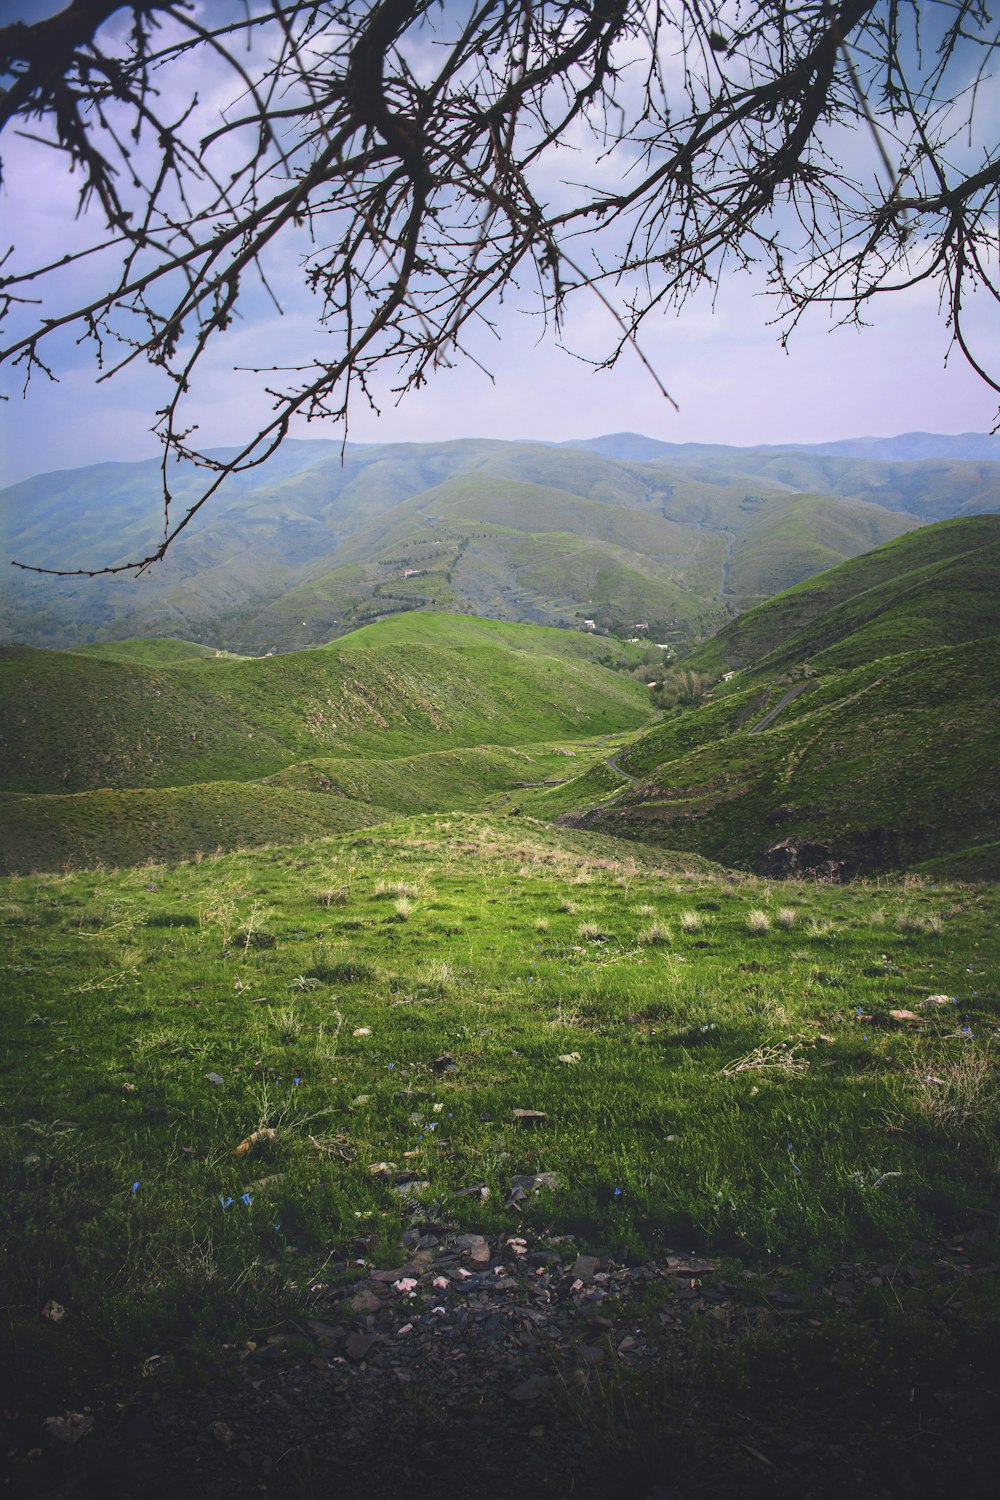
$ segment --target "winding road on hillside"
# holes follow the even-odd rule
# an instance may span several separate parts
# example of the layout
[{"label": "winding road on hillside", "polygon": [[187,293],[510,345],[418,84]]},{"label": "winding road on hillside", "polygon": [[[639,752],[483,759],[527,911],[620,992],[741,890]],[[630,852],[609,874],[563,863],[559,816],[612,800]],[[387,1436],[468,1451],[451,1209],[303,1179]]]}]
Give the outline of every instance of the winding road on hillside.
[{"label": "winding road on hillside", "polygon": [[[784,693],[780,699],[768,713],[746,732],[752,735],[758,734],[768,727],[788,705],[810,688],[816,685],[816,678],[796,684]],[[606,763],[610,768],[633,786],[641,786],[641,779],[624,770],[619,763],[624,750],[620,750],[607,758]],[[626,793],[624,788],[610,800],[617,800]]]},{"label": "winding road on hillside", "polygon": [[795,685],[784,694],[773,708],[756,724],[746,732],[751,735],[755,735],[761,732],[771,724],[774,720],[789,704],[815,684],[815,679],[811,679]]},{"label": "winding road on hillside", "polygon": [[640,779],[623,770],[619,763],[620,756],[624,753],[622,750],[607,758],[607,765],[612,769],[631,783],[636,786],[640,785]]}]

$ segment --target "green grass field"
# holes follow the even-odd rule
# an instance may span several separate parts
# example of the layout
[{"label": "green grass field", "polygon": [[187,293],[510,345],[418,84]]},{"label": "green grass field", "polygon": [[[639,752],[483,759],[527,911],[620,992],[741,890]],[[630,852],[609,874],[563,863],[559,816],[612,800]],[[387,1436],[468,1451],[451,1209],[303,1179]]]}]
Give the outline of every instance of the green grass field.
[{"label": "green grass field", "polygon": [[[259,660],[221,659],[180,642],[129,642],[87,653],[10,649],[0,662],[6,693],[0,887],[0,1174],[3,1448],[25,1500],[130,1494],[172,1500],[188,1462],[191,1498],[409,1496],[423,1485],[539,1500],[910,1497],[929,1482],[973,1500],[993,1493],[1000,1202],[997,645],[989,566],[956,542],[988,519],[945,530],[958,552],[933,566],[913,537],[747,619],[773,670],[742,672],[689,706],[654,714],[638,648],[573,633],[428,613],[400,615],[323,648]],[[821,852],[798,879],[764,878],[776,850]],[[460,1236],[490,1236],[489,1270],[455,1269]],[[344,1462],[323,1456],[318,1434],[337,1432]]]},{"label": "green grass field", "polygon": [[[897,1261],[973,1225],[996,1230],[998,901],[995,888],[907,882],[827,887],[726,875],[693,856],[661,856],[585,833],[459,814],[419,817],[313,843],[123,872],[10,878],[0,908],[5,940],[2,1145],[3,1303],[17,1410],[48,1413],[129,1388],[166,1335],[183,1374],[280,1312],[303,1317],[305,1291],[332,1260],[399,1264],[398,1236],[410,1223],[443,1223],[479,1232],[568,1233],[597,1254],[643,1258],[673,1247],[731,1257],[731,1274],[789,1267],[803,1296],[837,1262]],[[970,1283],[964,1313],[949,1315],[931,1284],[897,1318],[910,1333],[935,1328],[943,1381],[969,1326],[996,1326],[989,1277]],[[520,1218],[504,1206],[514,1174],[555,1172],[559,1187],[531,1200]],[[850,1377],[852,1356],[819,1298],[817,1327],[795,1337],[830,1342]],[[518,1129],[515,1109],[544,1111],[537,1130]],[[738,1358],[767,1362],[768,1349],[747,1347]],[[58,1323],[41,1316],[51,1302],[66,1310]],[[481,1181],[490,1198],[460,1194]]]}]

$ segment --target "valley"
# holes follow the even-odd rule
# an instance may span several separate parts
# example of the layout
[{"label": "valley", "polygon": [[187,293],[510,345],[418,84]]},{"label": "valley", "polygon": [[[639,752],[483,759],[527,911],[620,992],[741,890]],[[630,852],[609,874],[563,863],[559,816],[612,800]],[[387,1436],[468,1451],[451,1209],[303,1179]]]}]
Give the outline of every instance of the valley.
[{"label": "valley", "polygon": [[[929,522],[995,511],[1000,507],[1000,471],[988,439],[921,436],[893,451],[912,457],[665,444],[627,434],[570,445],[467,440],[437,444],[347,445],[292,439],[263,467],[232,478],[160,565],[140,577],[54,578],[14,569],[0,602],[0,640],[50,648],[140,636],[176,636],[253,656],[313,647],[406,608],[445,608],[459,613],[579,629],[587,617],[616,635],[631,636],[638,622],[679,649],[710,636],[737,612],[819,572]],[[0,492],[0,535],[7,556],[38,568],[98,568],[146,555],[163,525],[158,464],[104,464],[39,476]],[[195,501],[205,473],[179,463],[169,473],[175,515]]]},{"label": "valley", "polygon": [[[998,1206],[1000,528],[986,459],[748,450],[672,453],[627,435],[584,449],[473,443],[320,462],[293,443],[270,480],[304,529],[277,595],[250,597],[282,541],[268,499],[248,493],[196,540],[211,568],[172,562],[145,601],[109,579],[81,614],[79,581],[14,596],[7,610],[38,636],[0,646],[0,906],[4,1021],[0,1068],[0,1297],[11,1355],[1,1370],[5,1455],[25,1500],[121,1493],[237,1500],[245,1494],[410,1496],[420,1485],[536,1500],[846,1494],[991,1493],[997,1462]],[[333,472],[357,520],[332,569],[317,547]],[[198,640],[179,631],[194,598],[213,598]],[[243,562],[226,549],[257,514]]]}]

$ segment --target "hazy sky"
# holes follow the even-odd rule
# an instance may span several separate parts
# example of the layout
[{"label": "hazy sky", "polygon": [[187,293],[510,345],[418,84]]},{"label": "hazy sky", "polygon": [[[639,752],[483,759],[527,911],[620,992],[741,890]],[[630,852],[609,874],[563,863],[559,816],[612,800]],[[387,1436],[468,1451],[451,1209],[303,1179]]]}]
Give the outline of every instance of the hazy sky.
[{"label": "hazy sky", "polygon": [[[797,330],[786,355],[768,322],[777,310],[746,277],[734,277],[690,303],[681,315],[656,315],[643,326],[642,345],[681,408],[674,413],[631,352],[610,372],[597,373],[541,336],[536,320],[513,307],[505,311],[499,342],[485,333],[475,347],[496,383],[468,364],[438,372],[429,387],[396,405],[389,395],[379,416],[358,405],[349,432],[354,441],[427,441],[468,436],[562,440],[630,429],[665,440],[733,443],[818,442],[856,435],[888,435],[911,430],[950,432],[990,429],[996,420],[996,400],[955,350],[945,367],[946,334],[932,286],[884,299],[872,308],[873,327],[835,330],[819,312]],[[91,354],[67,338],[58,351],[59,385],[36,380],[23,401],[16,378],[0,375],[10,400],[0,406],[0,484],[55,468],[154,455],[159,449],[149,430],[166,389],[152,372],[132,368],[122,380],[97,385]],[[288,261],[286,283],[278,289],[287,313],[280,321],[264,304],[224,337],[198,399],[201,444],[243,443],[270,409],[260,376],[232,376],[231,366],[273,361],[272,353],[315,344],[307,297],[294,285],[294,266]],[[7,140],[3,154],[7,186],[0,213],[10,226],[3,235],[48,254],[72,235],[73,194],[54,154],[23,140]],[[565,341],[582,353],[603,351],[615,336],[607,312],[595,301],[573,305]],[[60,7],[0,2],[0,21]],[[298,429],[300,436],[338,437],[333,427],[316,424]]]}]

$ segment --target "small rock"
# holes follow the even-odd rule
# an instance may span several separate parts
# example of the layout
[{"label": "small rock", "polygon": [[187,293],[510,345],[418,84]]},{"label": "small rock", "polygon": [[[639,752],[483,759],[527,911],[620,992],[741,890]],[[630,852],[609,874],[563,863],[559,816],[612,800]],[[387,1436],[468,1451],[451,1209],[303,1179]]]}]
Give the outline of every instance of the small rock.
[{"label": "small rock", "polygon": [[221,1446],[227,1449],[232,1447],[234,1440],[234,1434],[232,1428],[222,1420],[214,1422],[211,1430],[211,1434],[214,1441]]},{"label": "small rock", "polygon": [[546,1113],[542,1111],[523,1109],[513,1109],[512,1114],[515,1124],[529,1128],[535,1127],[546,1119]]},{"label": "small rock", "polygon": [[355,1362],[364,1360],[375,1341],[375,1336],[367,1333],[354,1332],[348,1336],[345,1346],[345,1351],[349,1359]]},{"label": "small rock", "polygon": [[222,1085],[224,1081],[220,1075],[214,1072],[210,1072],[205,1075],[206,1080],[216,1086]]},{"label": "small rock", "polygon": [[552,1172],[544,1172],[537,1174],[526,1174],[513,1176],[511,1182],[512,1192],[519,1189],[526,1193],[533,1193],[544,1187],[554,1191],[559,1185],[559,1179],[557,1174]]},{"label": "small rock", "polygon": [[571,1275],[583,1283],[592,1281],[599,1265],[599,1258],[590,1255],[580,1254],[571,1269]]},{"label": "small rock", "polygon": [[62,1321],[66,1313],[64,1306],[54,1300],[49,1300],[42,1309],[42,1316],[49,1321],[56,1323]]},{"label": "small rock", "polygon": [[433,1060],[431,1066],[435,1071],[441,1073],[455,1071],[457,1070],[457,1065],[450,1053],[446,1052]]},{"label": "small rock", "polygon": [[363,1314],[373,1312],[379,1309],[382,1305],[381,1300],[375,1292],[367,1289],[361,1289],[352,1296],[347,1305],[349,1311],[358,1314]]},{"label": "small rock", "polygon": [[455,1196],[464,1196],[477,1197],[485,1201],[489,1196],[489,1189],[485,1182],[481,1181],[456,1190]]},{"label": "small rock", "polygon": [[62,1416],[46,1418],[43,1424],[47,1435],[57,1442],[67,1445],[74,1445],[92,1429],[94,1424],[94,1417],[89,1413],[68,1412]]},{"label": "small rock", "polygon": [[458,1236],[454,1242],[457,1248],[466,1252],[473,1265],[480,1269],[489,1266],[491,1256],[489,1246],[483,1235],[470,1234]]}]

